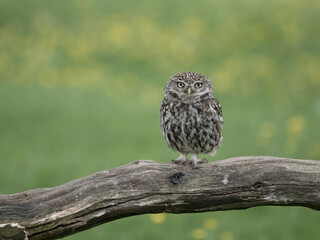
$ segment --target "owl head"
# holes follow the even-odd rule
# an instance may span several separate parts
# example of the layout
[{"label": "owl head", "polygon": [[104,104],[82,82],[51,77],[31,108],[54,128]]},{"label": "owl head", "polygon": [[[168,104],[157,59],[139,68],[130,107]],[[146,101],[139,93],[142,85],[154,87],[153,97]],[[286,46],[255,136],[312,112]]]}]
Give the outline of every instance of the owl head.
[{"label": "owl head", "polygon": [[198,73],[192,72],[183,72],[174,75],[171,77],[165,88],[165,97],[169,98],[172,100],[176,100],[184,102],[190,102],[195,101],[201,98],[209,97],[213,97],[213,92],[211,83],[210,79],[206,76]]}]

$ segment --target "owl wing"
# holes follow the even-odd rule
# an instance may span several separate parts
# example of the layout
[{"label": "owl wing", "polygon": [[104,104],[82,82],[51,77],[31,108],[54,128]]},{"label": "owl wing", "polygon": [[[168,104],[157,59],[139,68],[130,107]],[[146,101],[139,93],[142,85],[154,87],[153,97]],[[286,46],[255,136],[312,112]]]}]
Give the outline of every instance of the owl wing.
[{"label": "owl wing", "polygon": [[222,109],[220,104],[218,100],[214,98],[210,98],[212,99],[207,99],[205,105],[206,105],[205,110],[205,112],[211,115],[211,114],[216,115],[220,123],[223,124]]},{"label": "owl wing", "polygon": [[161,128],[165,127],[164,126],[164,124],[166,124],[171,117],[171,115],[169,109],[170,103],[165,99],[164,99],[161,104],[160,108],[160,112]]}]

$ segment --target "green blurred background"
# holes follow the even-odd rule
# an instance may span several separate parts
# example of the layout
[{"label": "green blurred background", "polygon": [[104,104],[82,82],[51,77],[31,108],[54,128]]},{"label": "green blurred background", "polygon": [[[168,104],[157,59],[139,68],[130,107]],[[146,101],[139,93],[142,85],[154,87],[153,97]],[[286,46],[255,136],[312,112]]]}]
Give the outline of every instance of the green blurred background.
[{"label": "green blurred background", "polygon": [[[0,194],[13,193],[35,188],[52,187],[95,172],[123,165],[138,159],[149,159],[166,162],[178,156],[167,147],[160,131],[159,108],[165,84],[171,75],[184,71],[193,71],[202,73],[212,78],[215,96],[220,100],[224,114],[224,141],[216,156],[209,158],[210,161],[242,155],[268,155],[308,159],[320,159],[320,26],[320,0],[281,0],[261,1],[248,0],[234,1],[190,1],[142,1],[138,0],[124,1],[83,0],[65,1],[30,0],[25,1],[0,0]],[[253,240],[281,239],[286,240],[319,239],[320,214],[312,210],[300,207],[260,207],[247,210],[177,215],[163,214],[137,216],[108,223],[87,231],[71,236],[65,239],[188,239]]]}]

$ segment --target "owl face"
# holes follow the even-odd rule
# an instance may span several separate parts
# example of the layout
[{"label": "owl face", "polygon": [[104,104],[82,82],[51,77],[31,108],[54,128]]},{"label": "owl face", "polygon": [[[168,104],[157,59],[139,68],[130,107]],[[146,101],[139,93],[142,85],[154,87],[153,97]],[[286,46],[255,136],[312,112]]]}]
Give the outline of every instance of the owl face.
[{"label": "owl face", "polygon": [[191,72],[182,72],[184,73],[179,73],[171,77],[165,89],[165,95],[172,99],[179,100],[185,102],[190,102],[198,99],[205,95],[213,96],[212,88],[210,79],[202,74]]}]

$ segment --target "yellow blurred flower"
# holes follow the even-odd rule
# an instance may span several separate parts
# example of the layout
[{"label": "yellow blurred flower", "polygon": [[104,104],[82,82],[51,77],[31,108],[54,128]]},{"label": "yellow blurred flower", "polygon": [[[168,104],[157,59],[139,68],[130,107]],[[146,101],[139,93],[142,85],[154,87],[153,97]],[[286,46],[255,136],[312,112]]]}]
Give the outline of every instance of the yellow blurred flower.
[{"label": "yellow blurred flower", "polygon": [[273,123],[269,122],[265,122],[261,124],[258,135],[259,135],[260,138],[267,139],[271,138],[274,134],[276,129],[275,125]]},{"label": "yellow blurred flower", "polygon": [[306,121],[304,117],[302,116],[291,117],[287,122],[287,129],[289,134],[293,134],[301,132],[305,128],[306,124]]},{"label": "yellow blurred flower", "polygon": [[192,238],[195,239],[204,239],[206,236],[207,235],[205,230],[200,228],[196,228],[198,229],[194,229],[192,232]]},{"label": "yellow blurred flower", "polygon": [[131,40],[132,34],[130,27],[126,22],[125,19],[117,19],[117,18],[107,24],[108,28],[103,37],[107,42],[117,49],[125,48],[129,45]]},{"label": "yellow blurred flower", "polygon": [[164,222],[166,218],[166,217],[164,213],[160,213],[158,214],[154,214],[150,215],[150,219],[153,223],[160,224]]},{"label": "yellow blurred flower", "polygon": [[285,142],[284,145],[284,149],[286,154],[293,154],[297,148],[298,144],[297,146],[297,136],[291,136],[293,137],[289,137]]},{"label": "yellow blurred flower", "polygon": [[182,25],[184,26],[184,30],[185,34],[186,34],[196,40],[197,40],[202,37],[203,34],[206,34],[207,30],[205,20],[204,22],[202,18],[196,17],[192,16],[194,17],[188,17],[184,19]]},{"label": "yellow blurred flower", "polygon": [[212,218],[208,218],[204,219],[203,223],[203,227],[206,229],[211,230],[216,229],[217,225],[218,225],[218,221],[216,219]]},{"label": "yellow blurred flower", "polygon": [[320,141],[315,143],[314,143],[311,150],[311,154],[312,158],[318,159],[320,156]]},{"label": "yellow blurred flower", "polygon": [[[215,76],[213,78],[214,85],[216,90],[221,93],[225,93],[225,92],[229,91],[232,86],[232,76],[229,71],[225,70],[226,71],[218,71],[218,72],[211,75]],[[214,80],[217,79],[217,81]]]},{"label": "yellow blurred flower", "polygon": [[294,153],[298,146],[298,140],[301,132],[305,129],[306,125],[306,121],[304,117],[302,116],[296,116],[289,119],[288,119],[287,123],[287,127],[288,137],[285,143],[284,147],[285,151],[287,154],[291,154]]},{"label": "yellow blurred flower", "polygon": [[232,232],[223,232],[220,236],[220,240],[233,240],[234,238],[234,236]]},{"label": "yellow blurred flower", "polygon": [[316,87],[319,87],[320,85],[320,80],[319,82],[320,76],[320,68],[319,70],[320,60],[316,57],[311,55],[304,52],[302,53],[301,53],[297,60],[297,69],[300,73],[305,74],[306,78],[305,77],[304,81],[308,81],[313,85]]},{"label": "yellow blurred flower", "polygon": [[253,60],[254,60],[252,64],[253,64],[253,71],[256,77],[261,78],[267,78],[273,71],[272,61],[270,58],[262,56],[255,56]]},{"label": "yellow blurred flower", "polygon": [[276,126],[271,122],[265,122],[263,123],[262,123],[258,132],[257,137],[257,143],[260,145],[264,146],[268,144],[270,140],[274,135],[276,131]]},{"label": "yellow blurred flower", "polygon": [[[14,61],[12,57],[8,54],[6,52],[2,52],[4,53],[1,53],[0,58],[0,69],[2,74],[5,74],[6,72],[10,72],[14,69],[13,65],[14,67]],[[1,38],[1,34],[0,36]]]}]

